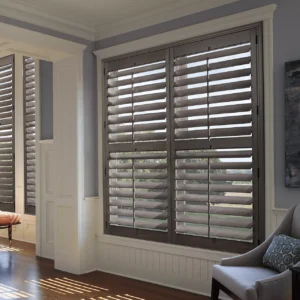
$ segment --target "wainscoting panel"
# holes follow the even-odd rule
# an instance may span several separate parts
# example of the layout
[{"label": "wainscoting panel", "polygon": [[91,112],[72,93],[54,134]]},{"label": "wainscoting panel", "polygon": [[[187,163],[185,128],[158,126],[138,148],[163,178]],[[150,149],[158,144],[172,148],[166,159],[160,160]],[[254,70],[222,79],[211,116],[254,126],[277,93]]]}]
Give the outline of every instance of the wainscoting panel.
[{"label": "wainscoting panel", "polygon": [[133,240],[115,237],[100,236],[98,242],[98,269],[102,271],[162,285],[170,287],[202,294],[206,296],[210,294],[212,271],[212,266],[219,263],[221,258],[232,256],[231,254],[199,249],[194,249],[185,247],[166,245],[157,243],[138,241],[130,242]]},{"label": "wainscoting panel", "polygon": [[96,240],[97,221],[98,215],[98,208],[97,204],[99,199],[98,197],[86,197],[82,204],[82,221],[81,226],[82,246],[81,263],[81,267],[82,273],[88,273],[97,270],[97,264],[94,263],[97,261]]},{"label": "wainscoting panel", "polygon": [[[104,235],[99,234],[98,239],[97,248],[98,258],[98,270],[158,284],[205,295],[210,295],[212,272],[212,266],[219,263],[222,258],[233,256],[236,254],[185,247],[157,243]],[[272,223],[273,230],[277,227],[286,213],[286,209],[274,209],[272,215]]]},{"label": "wainscoting panel", "polygon": [[40,191],[41,193],[40,206],[42,218],[40,218],[41,222],[41,256],[46,258],[53,259],[54,257],[54,208],[55,204],[56,184],[56,173],[55,154],[53,140],[46,141],[40,141],[40,157],[41,161],[40,166],[41,166],[40,175],[40,184],[41,186]]}]

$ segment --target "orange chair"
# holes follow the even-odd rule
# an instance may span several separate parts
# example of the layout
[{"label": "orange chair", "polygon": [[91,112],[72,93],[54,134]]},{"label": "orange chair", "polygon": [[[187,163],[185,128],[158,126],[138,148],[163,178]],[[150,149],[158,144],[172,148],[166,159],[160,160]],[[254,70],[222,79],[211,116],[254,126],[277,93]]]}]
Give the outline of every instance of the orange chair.
[{"label": "orange chair", "polygon": [[11,248],[12,244],[12,226],[15,225],[21,224],[20,217],[20,215],[15,213],[6,212],[0,211],[0,229],[6,229],[7,227],[8,231],[9,245]]}]

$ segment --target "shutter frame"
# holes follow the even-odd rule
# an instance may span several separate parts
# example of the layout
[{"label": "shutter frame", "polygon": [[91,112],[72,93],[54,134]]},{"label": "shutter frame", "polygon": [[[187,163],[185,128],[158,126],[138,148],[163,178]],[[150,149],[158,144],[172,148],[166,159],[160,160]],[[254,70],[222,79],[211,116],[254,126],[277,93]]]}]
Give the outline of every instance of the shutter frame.
[{"label": "shutter frame", "polygon": [[35,112],[36,106],[35,81],[36,71],[35,60],[30,57],[23,57],[23,110],[24,126],[23,130],[24,138],[24,203],[25,214],[35,215],[36,211],[36,198],[35,175],[35,138],[36,140],[35,133],[36,135],[35,126],[35,118],[36,114]]},{"label": "shutter frame", "polygon": [[[1,140],[6,142],[5,144],[0,142],[0,172],[1,176],[0,191],[0,210],[14,212],[15,210],[15,112],[14,108],[15,104],[15,71],[14,54],[6,57],[0,58],[0,105],[4,108],[0,110],[0,126]],[[1,75],[1,69],[3,73]]]},{"label": "shutter frame", "polygon": [[[200,236],[177,235],[175,231],[176,225],[176,211],[174,206],[175,190],[173,188],[175,177],[175,163],[176,151],[207,149],[218,149],[226,152],[228,148],[233,148],[233,142],[228,146],[228,142],[222,136],[227,137],[228,133],[236,135],[234,143],[240,143],[242,148],[256,148],[260,145],[263,150],[263,134],[259,135],[260,142],[255,141],[257,136],[248,136],[249,129],[241,127],[241,130],[224,130],[222,126],[229,127],[235,122],[239,122],[245,126],[251,121],[256,122],[255,118],[249,118],[248,114],[248,109],[254,112],[253,103],[258,103],[258,97],[262,97],[263,93],[261,87],[258,91],[254,91],[250,94],[256,100],[249,105],[243,105],[245,112],[245,119],[238,115],[235,120],[229,120],[230,118],[221,117],[211,118],[208,125],[212,127],[215,137],[212,139],[202,139],[201,144],[197,144],[192,140],[178,140],[176,149],[172,144],[175,137],[174,129],[183,125],[187,127],[190,126],[189,121],[193,122],[186,117],[182,124],[179,121],[175,122],[174,113],[175,104],[171,100],[174,96],[174,92],[172,87],[174,70],[172,66],[174,55],[180,53],[175,50],[177,45],[183,49],[198,40],[203,47],[199,50],[206,51],[210,44],[209,39],[214,40],[211,44],[211,49],[217,49],[219,45],[227,47],[230,42],[235,41],[244,43],[251,41],[251,44],[243,46],[243,49],[251,49],[251,53],[256,53],[250,59],[243,57],[235,61],[234,65],[243,63],[248,63],[255,60],[256,70],[252,67],[245,71],[238,72],[232,71],[232,74],[214,75],[215,80],[221,80],[230,79],[230,76],[239,75],[259,74],[258,70],[262,71],[262,61],[260,57],[262,49],[258,49],[257,43],[253,44],[253,35],[255,40],[257,33],[262,31],[259,24],[255,24],[232,30],[228,32],[215,34],[204,37],[197,38],[193,40],[176,43],[170,46],[162,46],[163,49],[168,49],[167,54],[166,67],[168,86],[166,93],[167,100],[167,110],[168,148],[168,154],[170,158],[168,165],[171,171],[168,172],[168,184],[172,187],[169,193],[168,204],[171,210],[169,214],[169,231],[167,241],[170,243],[226,251],[244,252],[249,250],[256,246],[258,239],[262,239],[263,233],[258,233],[258,225],[263,224],[262,215],[258,216],[258,205],[261,212],[264,212],[262,203],[258,204],[256,197],[242,197],[232,196],[225,199],[221,197],[212,199],[214,203],[219,204],[226,203],[223,201],[228,201],[232,204],[249,205],[254,204],[255,221],[254,224],[254,236],[253,243],[223,239],[227,235],[232,236],[232,231],[228,230],[217,230],[217,228],[213,228],[211,238]],[[149,238],[146,231],[140,235],[141,229],[137,229],[136,232],[127,228],[121,228],[111,227],[106,220],[107,229],[104,231],[109,234],[145,239],[155,240],[155,238]],[[231,100],[226,96],[216,93],[219,88],[212,85],[211,93],[214,93],[209,100],[209,104],[219,106],[228,101],[235,102],[240,100],[235,93]],[[124,144],[123,151],[152,151],[157,149],[164,150],[162,143],[158,142],[156,146],[150,145],[148,149],[145,144],[132,147],[128,144]],[[222,174],[212,176],[213,180],[223,181],[225,177],[235,181],[238,175],[234,173],[224,177]],[[246,175],[241,176],[245,181],[249,181],[253,177],[258,178],[256,166],[253,166],[253,176]],[[118,145],[112,144],[104,149],[110,152],[119,151]],[[217,69],[221,66],[230,66],[228,62],[221,63],[215,62],[211,69],[213,70]],[[183,107],[185,104],[183,98],[189,95],[181,94],[178,107]],[[256,189],[259,183],[259,195],[262,196],[264,187],[260,180],[256,185]],[[242,100],[249,100],[249,92],[241,92]],[[108,170],[107,159],[107,153],[104,153],[105,166],[104,171]],[[116,100],[110,100],[105,106],[117,105]],[[237,223],[249,227],[248,219]],[[111,60],[105,60],[105,69],[108,70],[108,65]],[[215,223],[220,224],[224,224],[223,220],[216,219]],[[107,120],[107,116],[104,111],[104,124],[108,124]],[[250,236],[246,234],[240,234],[248,241]],[[145,96],[140,97],[134,101],[144,101]],[[190,84],[189,80],[182,79],[182,84],[186,83]],[[247,87],[249,83],[246,83],[236,87]],[[118,127],[112,127],[111,131],[118,131]],[[104,185],[108,186],[108,177],[104,181]],[[255,79],[254,77],[253,81],[261,82],[262,78]],[[263,124],[260,119],[259,129],[263,128]],[[134,60],[134,54],[129,54],[130,59]],[[263,106],[258,106],[260,112],[263,112]],[[126,61],[126,54],[120,58]],[[104,191],[104,197],[108,200],[106,191]],[[121,85],[116,83],[111,86],[117,87]],[[125,98],[120,103],[128,103]],[[181,76],[185,76],[185,72],[179,73]],[[107,99],[107,94],[104,92],[104,99]],[[259,154],[260,165],[263,162]],[[105,211],[105,217],[107,221],[107,211]],[[213,109],[218,114],[218,108]],[[106,132],[103,141],[106,142]],[[150,49],[149,53],[157,50]],[[198,105],[195,99],[194,106]],[[234,111],[228,111],[228,113],[234,113]],[[261,119],[264,113],[260,113]],[[128,132],[126,128],[122,132]],[[239,134],[245,134],[239,138]],[[199,126],[194,122],[195,127]],[[200,202],[206,201],[203,198]],[[159,202],[158,205],[164,205]],[[146,99],[150,100],[151,96]],[[152,96],[152,100],[156,99]],[[147,51],[140,51],[144,53]]]}]

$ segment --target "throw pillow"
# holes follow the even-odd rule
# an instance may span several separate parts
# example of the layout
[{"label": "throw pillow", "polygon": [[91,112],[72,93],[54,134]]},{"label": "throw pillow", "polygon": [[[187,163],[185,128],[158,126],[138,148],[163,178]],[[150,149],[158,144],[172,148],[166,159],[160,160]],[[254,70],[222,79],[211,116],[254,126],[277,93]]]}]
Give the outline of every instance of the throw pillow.
[{"label": "throw pillow", "polygon": [[266,252],[263,258],[263,265],[276,270],[280,272],[283,272],[287,270],[291,267],[296,264],[300,261],[300,240],[293,238],[283,234],[279,234],[274,237],[272,242]]}]

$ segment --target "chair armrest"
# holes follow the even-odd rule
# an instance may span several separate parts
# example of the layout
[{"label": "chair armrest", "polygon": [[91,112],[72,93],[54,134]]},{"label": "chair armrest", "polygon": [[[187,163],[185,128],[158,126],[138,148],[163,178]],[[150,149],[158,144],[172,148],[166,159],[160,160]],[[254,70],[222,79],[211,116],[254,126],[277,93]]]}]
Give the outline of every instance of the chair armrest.
[{"label": "chair armrest", "polygon": [[221,261],[221,265],[226,266],[257,266],[262,265],[263,256],[267,250],[273,239],[276,234],[282,233],[288,235],[290,235],[293,218],[294,211],[296,206],[292,206],[289,210],[279,226],[265,241],[254,249],[244,254],[230,258],[222,259]]},{"label": "chair armrest", "polygon": [[284,272],[266,279],[256,281],[256,288],[258,296],[258,300],[272,300],[276,299],[281,300],[292,300],[292,275],[291,271],[288,270]]},{"label": "chair armrest", "polygon": [[224,266],[257,266],[262,265],[262,263],[263,257],[271,242],[273,237],[271,236],[263,243],[254,249],[244,254],[228,258],[221,259],[221,265]]}]

